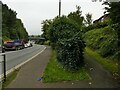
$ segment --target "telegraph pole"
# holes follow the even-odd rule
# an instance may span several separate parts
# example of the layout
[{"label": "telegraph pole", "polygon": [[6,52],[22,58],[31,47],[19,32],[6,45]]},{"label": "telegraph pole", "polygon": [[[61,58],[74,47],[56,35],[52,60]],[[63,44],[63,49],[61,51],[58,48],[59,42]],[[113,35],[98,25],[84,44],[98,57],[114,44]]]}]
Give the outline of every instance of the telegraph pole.
[{"label": "telegraph pole", "polygon": [[59,18],[61,15],[61,0],[59,0]]}]

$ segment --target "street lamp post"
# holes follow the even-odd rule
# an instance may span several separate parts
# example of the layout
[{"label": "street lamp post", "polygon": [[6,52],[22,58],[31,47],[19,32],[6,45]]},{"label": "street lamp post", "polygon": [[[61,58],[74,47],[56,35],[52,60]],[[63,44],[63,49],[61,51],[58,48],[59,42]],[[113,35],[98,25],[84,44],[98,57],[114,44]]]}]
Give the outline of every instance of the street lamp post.
[{"label": "street lamp post", "polygon": [[59,18],[61,15],[61,0],[59,0]]}]

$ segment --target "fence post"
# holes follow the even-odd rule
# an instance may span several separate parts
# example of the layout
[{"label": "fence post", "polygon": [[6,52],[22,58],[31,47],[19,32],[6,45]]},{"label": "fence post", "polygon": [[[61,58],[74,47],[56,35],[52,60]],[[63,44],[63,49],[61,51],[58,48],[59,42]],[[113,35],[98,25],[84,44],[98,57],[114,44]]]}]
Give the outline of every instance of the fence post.
[{"label": "fence post", "polygon": [[[3,68],[4,76],[4,80],[3,80],[5,83],[6,79],[6,56],[7,55],[3,54],[3,60],[4,58],[3,64]],[[2,53],[5,53],[5,51],[2,51]]]}]

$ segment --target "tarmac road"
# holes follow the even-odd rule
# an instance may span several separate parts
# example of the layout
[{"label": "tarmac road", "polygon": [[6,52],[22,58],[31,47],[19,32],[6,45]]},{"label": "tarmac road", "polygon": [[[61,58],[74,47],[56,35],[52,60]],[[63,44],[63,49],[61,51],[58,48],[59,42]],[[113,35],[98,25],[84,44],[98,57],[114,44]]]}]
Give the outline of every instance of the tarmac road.
[{"label": "tarmac road", "polygon": [[[14,67],[20,64],[21,63],[22,63],[29,59],[41,51],[45,48],[45,46],[39,45],[35,45],[32,47],[26,48],[21,50],[15,51],[10,51],[6,52],[6,69],[9,70]],[[2,72],[2,67],[1,69],[2,65],[1,67],[2,64],[0,64],[0,72]]]}]

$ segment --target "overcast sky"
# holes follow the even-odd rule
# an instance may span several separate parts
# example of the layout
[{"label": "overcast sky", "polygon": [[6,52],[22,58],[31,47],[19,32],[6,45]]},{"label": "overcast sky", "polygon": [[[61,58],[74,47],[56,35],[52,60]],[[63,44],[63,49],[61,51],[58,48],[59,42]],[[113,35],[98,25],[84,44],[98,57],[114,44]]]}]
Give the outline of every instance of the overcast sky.
[{"label": "overcast sky", "polygon": [[[8,5],[8,7],[17,12],[17,17],[21,19],[24,24],[24,25],[27,30],[30,36],[31,35],[37,35],[42,34],[41,29],[41,24],[43,20],[47,19],[51,19],[57,16],[58,14],[58,7],[59,3],[58,5],[59,0],[2,0],[3,3]],[[85,14],[89,12],[90,13],[92,14],[93,18],[93,20],[97,19],[103,15],[104,9],[103,9],[104,7],[100,1],[99,3],[99,0],[96,2],[92,2],[92,0],[61,0],[62,2],[62,15],[68,15],[71,11],[75,11],[76,9],[76,5],[77,5],[81,6],[82,14],[84,17],[85,15]]]}]

